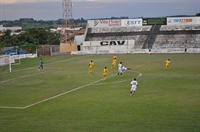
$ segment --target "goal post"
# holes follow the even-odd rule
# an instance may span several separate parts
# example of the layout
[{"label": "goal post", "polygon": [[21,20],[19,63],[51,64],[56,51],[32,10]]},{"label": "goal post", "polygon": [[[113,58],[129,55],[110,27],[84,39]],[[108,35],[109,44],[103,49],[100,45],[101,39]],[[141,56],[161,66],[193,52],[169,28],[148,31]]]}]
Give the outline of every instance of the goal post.
[{"label": "goal post", "polygon": [[21,59],[20,55],[14,53],[10,53],[9,56],[12,61],[11,62],[12,65],[17,65],[21,64],[21,60],[20,57]]},{"label": "goal post", "polygon": [[12,65],[14,65],[21,64],[20,57],[21,56],[11,53],[7,55],[1,55],[0,58],[0,66],[4,66],[9,65],[9,72],[13,71],[12,70]]},{"label": "goal post", "polygon": [[9,72],[11,72],[11,65],[10,61],[11,63],[10,55],[1,55],[0,58],[0,66],[4,66],[9,65]]}]

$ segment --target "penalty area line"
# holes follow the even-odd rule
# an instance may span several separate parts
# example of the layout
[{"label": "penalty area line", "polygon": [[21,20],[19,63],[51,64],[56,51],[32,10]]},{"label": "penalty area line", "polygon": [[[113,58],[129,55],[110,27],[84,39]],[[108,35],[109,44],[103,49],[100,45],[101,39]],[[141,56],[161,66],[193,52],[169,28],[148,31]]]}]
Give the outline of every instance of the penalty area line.
[{"label": "penalty area line", "polygon": [[84,85],[73,89],[60,94],[53,96],[49,98],[47,98],[43,100],[37,102],[23,107],[18,107],[4,106],[0,106],[0,108],[5,109],[27,109],[28,108],[42,103],[53,99],[61,96],[72,92],[80,89],[88,86],[93,85],[93,84],[98,82],[102,80],[97,80],[97,81]]},{"label": "penalty area line", "polygon": [[45,72],[40,72],[32,74],[22,76],[10,79],[6,80],[0,81],[0,85],[2,83],[4,83],[15,80],[22,78],[28,77],[31,76],[45,73],[49,72],[51,71],[43,71]]},{"label": "penalty area line", "polygon": [[[26,109],[31,107],[42,103],[56,98],[61,96],[72,92],[83,88],[91,85],[95,85],[94,84],[99,82],[103,80],[101,79],[96,81],[95,81],[91,83],[81,86],[65,92],[51,97],[49,98],[47,98],[43,100],[37,102],[23,107],[19,107],[5,106],[0,106],[0,109]],[[132,69],[137,68],[143,66],[152,62],[149,62],[135,67]],[[115,76],[118,74],[114,74],[108,77],[109,78],[113,76]],[[142,73],[138,76],[138,77],[142,76]]]}]

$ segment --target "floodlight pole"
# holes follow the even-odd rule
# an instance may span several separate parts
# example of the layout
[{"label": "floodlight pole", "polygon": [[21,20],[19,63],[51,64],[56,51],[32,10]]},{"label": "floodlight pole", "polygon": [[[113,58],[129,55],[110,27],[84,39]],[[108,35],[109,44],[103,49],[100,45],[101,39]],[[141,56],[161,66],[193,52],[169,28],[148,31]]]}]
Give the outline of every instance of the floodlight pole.
[{"label": "floodlight pole", "polygon": [[72,2],[72,0],[62,0],[62,11],[63,15],[62,24],[61,36],[60,41],[62,42],[66,42],[68,41],[67,37],[71,35],[68,33],[70,28],[73,28],[74,26],[72,14],[72,5],[73,7]]}]

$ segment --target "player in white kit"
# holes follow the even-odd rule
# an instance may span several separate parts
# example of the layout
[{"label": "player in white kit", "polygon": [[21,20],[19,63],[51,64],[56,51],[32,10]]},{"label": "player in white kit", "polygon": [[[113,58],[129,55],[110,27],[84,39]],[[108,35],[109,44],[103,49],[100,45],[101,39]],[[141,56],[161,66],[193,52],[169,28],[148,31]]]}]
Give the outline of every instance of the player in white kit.
[{"label": "player in white kit", "polygon": [[122,70],[123,66],[121,61],[118,65],[118,75],[122,75]]},{"label": "player in white kit", "polygon": [[133,92],[134,94],[138,85],[138,81],[137,83],[136,78],[133,79],[135,80],[132,80],[130,84],[132,85],[131,88],[130,92],[130,96],[132,96]]}]

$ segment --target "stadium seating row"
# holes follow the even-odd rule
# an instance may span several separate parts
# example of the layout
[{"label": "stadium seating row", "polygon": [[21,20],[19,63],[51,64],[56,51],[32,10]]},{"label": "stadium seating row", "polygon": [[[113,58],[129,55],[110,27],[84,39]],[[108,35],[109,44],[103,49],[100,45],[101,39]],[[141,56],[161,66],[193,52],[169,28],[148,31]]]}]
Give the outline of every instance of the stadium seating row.
[{"label": "stadium seating row", "polygon": [[149,47],[160,49],[165,48],[181,48],[187,45],[189,49],[190,48],[200,48],[200,26],[199,24],[193,25],[163,25],[143,26],[122,27],[100,27],[88,28],[88,32],[87,32],[85,41],[93,41],[114,40],[135,40],[135,49],[145,49]]},{"label": "stadium seating row", "polygon": [[160,29],[160,31],[167,31],[182,30],[200,30],[200,25],[199,24],[197,25],[162,25]]},{"label": "stadium seating row", "polygon": [[186,44],[188,48],[200,48],[200,35],[198,34],[196,35],[158,35],[154,43],[153,48],[161,49],[164,48],[181,48],[185,47]]},{"label": "stadium seating row", "polygon": [[150,31],[150,30],[152,26],[134,26],[130,27],[100,27],[90,28],[88,29],[88,33],[111,33],[116,32],[114,33],[119,32],[130,32],[145,31]]}]

